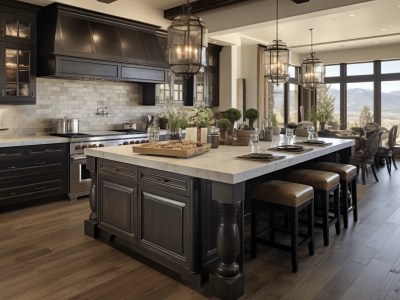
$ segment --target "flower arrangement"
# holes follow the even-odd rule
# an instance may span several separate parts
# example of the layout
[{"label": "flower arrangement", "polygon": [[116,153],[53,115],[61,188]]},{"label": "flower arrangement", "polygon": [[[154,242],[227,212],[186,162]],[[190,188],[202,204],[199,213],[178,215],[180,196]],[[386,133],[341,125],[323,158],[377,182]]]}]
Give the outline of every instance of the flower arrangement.
[{"label": "flower arrangement", "polygon": [[189,122],[190,115],[188,111],[182,107],[179,107],[172,104],[167,103],[163,110],[158,116],[158,118],[163,118],[167,119],[168,125],[170,129],[176,129],[181,128],[183,129],[187,127]]},{"label": "flower arrangement", "polygon": [[191,115],[189,123],[192,124],[198,128],[204,127],[206,128],[210,126],[214,121],[214,113],[211,108],[202,106],[197,106],[193,108],[192,115]]}]

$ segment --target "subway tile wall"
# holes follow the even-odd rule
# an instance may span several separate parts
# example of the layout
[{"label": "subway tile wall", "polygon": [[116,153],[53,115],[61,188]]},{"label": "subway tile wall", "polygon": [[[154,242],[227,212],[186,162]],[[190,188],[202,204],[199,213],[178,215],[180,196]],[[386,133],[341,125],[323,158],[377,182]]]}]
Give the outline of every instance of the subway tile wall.
[{"label": "subway tile wall", "polygon": [[[1,131],[0,135],[5,136],[43,135],[55,130],[55,119],[66,117],[80,119],[80,131],[97,130],[107,130],[121,128],[123,122],[136,122],[138,129],[144,129],[146,116],[150,114],[156,114],[162,109],[154,106],[142,106],[142,93],[141,84],[107,81],[62,79],[54,78],[36,78],[37,96],[36,105],[0,105],[0,128],[9,128],[9,131]],[[107,107],[110,115],[106,117],[95,115],[98,107]]]}]

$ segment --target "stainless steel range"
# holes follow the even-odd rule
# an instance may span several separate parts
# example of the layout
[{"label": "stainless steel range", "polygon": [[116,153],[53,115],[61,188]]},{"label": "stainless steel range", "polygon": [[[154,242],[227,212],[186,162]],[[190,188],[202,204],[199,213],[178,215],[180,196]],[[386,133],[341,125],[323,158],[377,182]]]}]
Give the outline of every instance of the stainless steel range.
[{"label": "stainless steel range", "polygon": [[84,154],[84,149],[88,148],[105,147],[144,143],[148,143],[147,133],[142,131],[131,130],[122,132],[112,131],[100,131],[86,132],[75,134],[54,134],[52,135],[67,137],[69,138],[69,200],[77,200],[78,197],[89,195],[91,183],[90,173],[86,167],[86,157]]}]

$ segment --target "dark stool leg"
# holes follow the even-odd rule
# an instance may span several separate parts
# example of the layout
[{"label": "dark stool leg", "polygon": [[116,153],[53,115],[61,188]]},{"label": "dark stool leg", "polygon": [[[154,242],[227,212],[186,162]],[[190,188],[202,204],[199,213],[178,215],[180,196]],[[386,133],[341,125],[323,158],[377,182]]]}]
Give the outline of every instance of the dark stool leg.
[{"label": "dark stool leg", "polygon": [[[341,189],[341,200],[342,212],[343,218],[344,228],[348,228],[348,211],[349,207],[348,198],[348,182],[343,180],[340,185]],[[356,180],[356,178],[353,179]]]},{"label": "dark stool leg", "polygon": [[[275,224],[274,226],[275,218],[275,209],[271,208],[269,211],[269,216],[270,234],[270,241],[274,243],[275,241]],[[286,216],[286,210],[285,212],[285,218]]]},{"label": "dark stool leg", "polygon": [[309,251],[309,255],[313,256],[315,251],[314,236],[314,201],[315,200],[311,199],[311,203],[308,205],[307,210],[307,233],[310,238],[311,238],[309,243],[308,244]]},{"label": "dark stool leg", "polygon": [[395,157],[392,153],[392,159],[393,165],[397,171],[397,169],[398,169],[396,164],[395,161]]},{"label": "dark stool leg", "polygon": [[336,220],[335,226],[337,235],[340,234],[340,208],[339,191],[339,186],[335,189],[334,194],[334,212]]},{"label": "dark stool leg", "polygon": [[257,240],[256,242],[257,236],[257,227],[258,223],[257,218],[258,218],[257,213],[257,209],[256,207],[257,201],[252,201],[251,216],[251,258],[255,258],[257,255]]},{"label": "dark stool leg", "polygon": [[326,191],[321,191],[319,192],[320,196],[320,201],[322,201],[322,208],[323,234],[324,246],[328,246],[329,244],[329,193]]},{"label": "dark stool leg", "polygon": [[373,164],[372,163],[371,167],[374,177],[377,182],[379,182],[375,169]]},{"label": "dark stool leg", "polygon": [[295,273],[299,272],[298,271],[298,210],[297,208],[293,208],[292,210],[291,208],[291,250],[292,270]]},{"label": "dark stool leg", "polygon": [[351,183],[352,202],[353,210],[353,214],[354,222],[357,222],[358,218],[358,213],[357,196],[357,189],[356,178],[354,178]]}]

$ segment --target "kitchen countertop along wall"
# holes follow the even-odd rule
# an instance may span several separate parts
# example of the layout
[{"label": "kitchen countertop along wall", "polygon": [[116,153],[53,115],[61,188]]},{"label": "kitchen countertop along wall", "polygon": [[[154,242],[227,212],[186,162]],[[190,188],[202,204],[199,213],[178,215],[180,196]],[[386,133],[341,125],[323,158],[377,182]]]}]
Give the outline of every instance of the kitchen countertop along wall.
[{"label": "kitchen countertop along wall", "polygon": [[[6,131],[0,131],[0,137],[42,135],[52,131],[55,127],[55,119],[65,117],[76,118],[80,119],[80,131],[117,129],[122,127],[122,123],[131,121],[137,123],[139,129],[144,129],[145,119],[148,114],[156,114],[162,109],[154,106],[142,106],[142,94],[141,85],[133,83],[106,81],[65,79],[53,78],[37,78],[37,105],[0,105],[0,128],[10,128]],[[97,107],[107,107],[111,115],[104,117],[95,115]]]}]

